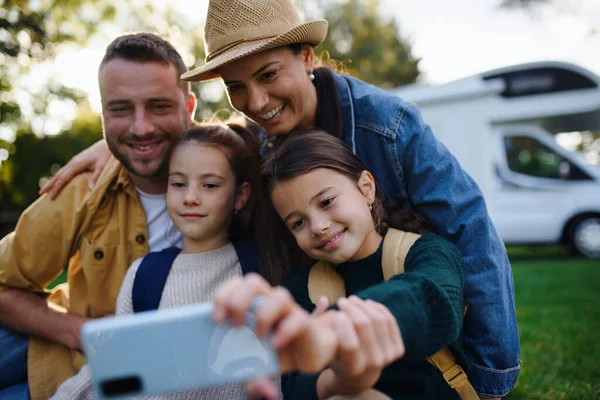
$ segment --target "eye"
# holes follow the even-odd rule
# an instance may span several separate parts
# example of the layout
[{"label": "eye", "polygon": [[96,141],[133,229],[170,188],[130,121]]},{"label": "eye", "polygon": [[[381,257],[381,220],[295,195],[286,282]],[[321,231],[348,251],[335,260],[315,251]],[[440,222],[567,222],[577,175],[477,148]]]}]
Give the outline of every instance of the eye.
[{"label": "eye", "polygon": [[272,70],[264,73],[260,76],[260,79],[263,81],[267,81],[271,80],[277,76],[278,72],[277,70]]},{"label": "eye", "polygon": [[185,184],[181,182],[177,181],[174,181],[170,183],[170,186],[174,188],[181,188],[185,187]]},{"label": "eye", "polygon": [[290,225],[290,230],[292,230],[293,231],[298,229],[304,225],[304,219],[299,219],[295,221]]},{"label": "eye", "polygon": [[157,103],[152,106],[155,111],[162,112],[169,109],[170,108],[170,104],[164,103]]},{"label": "eye", "polygon": [[113,114],[123,114],[128,111],[130,107],[126,106],[119,106],[117,107],[113,107],[109,109],[109,112]]},{"label": "eye", "polygon": [[242,85],[240,84],[230,84],[226,86],[227,91],[230,93],[234,93],[241,90],[242,89]]},{"label": "eye", "polygon": [[335,197],[331,197],[331,198],[326,199],[321,202],[320,204],[322,208],[326,208],[332,205],[335,199]]},{"label": "eye", "polygon": [[215,189],[219,187],[219,185],[215,183],[208,183],[204,184],[204,187],[208,189]]}]

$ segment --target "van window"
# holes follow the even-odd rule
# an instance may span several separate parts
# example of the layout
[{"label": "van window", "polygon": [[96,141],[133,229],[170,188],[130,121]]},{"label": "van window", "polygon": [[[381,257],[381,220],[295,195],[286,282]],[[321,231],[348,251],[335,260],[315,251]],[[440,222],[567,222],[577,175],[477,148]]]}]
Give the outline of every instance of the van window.
[{"label": "van window", "polygon": [[578,167],[557,153],[553,150],[532,137],[524,136],[508,136],[504,138],[504,143],[508,167],[511,171],[535,177],[568,180],[588,180],[592,178]]},{"label": "van window", "polygon": [[530,68],[498,74],[484,76],[483,80],[502,78],[505,83],[505,89],[500,95],[509,98],[543,94],[593,88],[598,86],[593,80],[575,71],[559,67],[541,67],[539,68]]}]

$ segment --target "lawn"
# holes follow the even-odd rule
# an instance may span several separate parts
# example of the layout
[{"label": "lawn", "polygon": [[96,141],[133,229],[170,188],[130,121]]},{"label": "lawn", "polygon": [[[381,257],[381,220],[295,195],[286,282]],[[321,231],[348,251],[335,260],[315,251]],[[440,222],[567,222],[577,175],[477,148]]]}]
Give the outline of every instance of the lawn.
[{"label": "lawn", "polygon": [[600,261],[579,258],[557,257],[543,259],[527,257],[519,254],[519,258],[515,258],[515,252],[510,252],[514,277],[518,320],[521,342],[521,357],[523,366],[517,386],[508,396],[508,400],[529,399],[600,399]]}]

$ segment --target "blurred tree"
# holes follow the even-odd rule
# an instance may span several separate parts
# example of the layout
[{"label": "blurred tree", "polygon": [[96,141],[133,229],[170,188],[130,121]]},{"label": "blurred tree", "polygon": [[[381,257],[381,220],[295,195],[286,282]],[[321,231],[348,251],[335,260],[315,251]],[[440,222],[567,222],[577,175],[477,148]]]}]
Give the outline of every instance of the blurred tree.
[{"label": "blurred tree", "polygon": [[[34,91],[25,88],[24,79],[33,67],[53,58],[58,48],[65,43],[84,43],[94,30],[98,22],[112,18],[115,14],[115,7],[109,2],[97,0],[80,1],[66,0],[0,0],[0,122],[3,126],[3,134],[14,133],[19,129],[28,129],[35,117],[47,115],[48,105],[58,100],[80,101],[84,96],[81,92],[66,88],[51,78]],[[26,104],[26,111],[22,108]]]},{"label": "blurred tree", "polygon": [[382,88],[390,88],[409,83],[415,82],[419,75],[418,64],[419,60],[412,55],[410,43],[401,37],[399,27],[395,19],[386,17],[381,8],[378,0],[347,0],[343,2],[328,0],[309,3],[297,4],[304,9],[306,14],[310,9],[310,17],[322,17],[329,21],[329,29],[326,41],[317,48],[317,54],[328,53],[332,60],[340,62],[350,74]]},{"label": "blurred tree", "polygon": [[5,151],[11,156],[0,164],[0,213],[13,212],[22,210],[37,199],[40,185],[47,176],[51,176],[75,154],[91,145],[102,137],[100,117],[87,107],[80,107],[77,117],[66,132],[59,135],[39,137],[26,130],[19,130],[15,141],[11,143],[0,140],[0,152]]},{"label": "blurred tree", "polygon": [[[40,183],[68,161],[76,153],[101,137],[100,118],[90,111],[83,93],[63,86],[51,78],[35,91],[29,90],[26,85],[29,74],[38,65],[51,62],[64,46],[84,46],[93,38],[104,37],[108,43],[115,35],[115,25],[121,31],[147,31],[154,32],[170,40],[180,52],[189,66],[202,64],[205,55],[201,24],[195,23],[168,4],[147,0],[124,2],[117,0],[0,0],[0,138],[8,130],[13,132],[14,142],[0,141],[0,213],[21,210],[36,199]],[[330,29],[326,42],[319,47],[317,53],[328,52],[331,58],[344,64],[348,72],[364,80],[382,87],[391,87],[415,81],[418,76],[418,60],[412,56],[409,44],[400,37],[398,26],[394,20],[383,17],[377,0],[348,0],[342,3],[331,0],[318,0],[317,7],[311,9],[330,21]],[[199,99],[197,119],[210,119],[215,113],[224,118],[232,112],[219,80],[191,86]],[[70,103],[70,107],[76,107],[77,117],[70,125],[67,121],[60,135],[48,136],[46,126],[49,105],[58,101]],[[310,0],[298,6],[307,8]]]}]

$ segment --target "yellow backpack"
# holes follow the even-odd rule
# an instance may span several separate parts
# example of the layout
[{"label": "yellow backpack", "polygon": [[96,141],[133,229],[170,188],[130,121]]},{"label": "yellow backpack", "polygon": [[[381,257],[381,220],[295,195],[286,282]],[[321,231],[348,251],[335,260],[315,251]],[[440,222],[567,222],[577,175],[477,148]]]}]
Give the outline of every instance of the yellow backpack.
[{"label": "yellow backpack", "polygon": [[[389,228],[383,242],[382,257],[382,270],[385,281],[396,275],[404,272],[404,266],[406,257],[410,248],[421,235]],[[327,296],[331,305],[340,298],[346,296],[345,285],[342,277],[337,272],[333,264],[323,261],[319,261],[311,269],[308,281],[308,290],[311,301],[316,304],[321,296]],[[459,393],[462,400],[480,400],[469,381],[465,372],[456,362],[454,356],[448,348],[444,348],[426,359],[440,371],[448,384]]]}]

